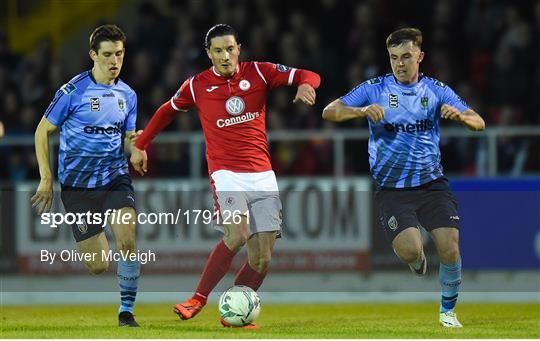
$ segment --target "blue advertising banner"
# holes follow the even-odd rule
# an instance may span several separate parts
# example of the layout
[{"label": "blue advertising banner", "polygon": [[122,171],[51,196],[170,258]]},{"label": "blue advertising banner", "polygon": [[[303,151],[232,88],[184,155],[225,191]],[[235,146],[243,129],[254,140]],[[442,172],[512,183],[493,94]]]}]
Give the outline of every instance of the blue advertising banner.
[{"label": "blue advertising banner", "polygon": [[461,227],[460,238],[464,269],[540,269],[540,179],[536,178],[525,179],[493,178],[495,179],[452,179],[451,186],[459,202],[460,221]]}]

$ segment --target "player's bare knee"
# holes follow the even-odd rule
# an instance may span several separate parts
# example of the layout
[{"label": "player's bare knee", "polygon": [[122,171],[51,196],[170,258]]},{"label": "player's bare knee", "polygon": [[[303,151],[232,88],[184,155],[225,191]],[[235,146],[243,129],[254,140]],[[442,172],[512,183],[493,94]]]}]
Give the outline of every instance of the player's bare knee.
[{"label": "player's bare knee", "polygon": [[85,264],[88,270],[93,274],[100,274],[108,270],[109,264],[109,262],[105,260],[101,261],[87,262]]},{"label": "player's bare knee", "polygon": [[420,258],[422,253],[422,249],[421,246],[410,245],[404,246],[403,245],[395,249],[396,253],[403,262],[408,263],[414,262]]},{"label": "player's bare knee", "polygon": [[247,242],[248,239],[247,236],[246,236],[242,234],[238,234],[234,239],[234,244],[239,248],[243,247]]},{"label": "player's bare knee", "polygon": [[242,224],[232,224],[230,225],[226,225],[224,229],[224,233],[223,240],[227,247],[234,252],[239,251],[247,242],[249,238],[249,225],[245,226]]},{"label": "player's bare knee", "polygon": [[242,234],[228,234],[230,235],[225,235],[223,239],[228,248],[235,252],[239,251],[247,242],[247,237]]}]

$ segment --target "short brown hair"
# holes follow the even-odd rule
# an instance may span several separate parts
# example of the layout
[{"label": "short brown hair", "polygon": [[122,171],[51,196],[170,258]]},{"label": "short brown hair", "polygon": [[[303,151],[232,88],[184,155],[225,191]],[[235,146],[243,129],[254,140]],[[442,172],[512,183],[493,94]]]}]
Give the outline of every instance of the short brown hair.
[{"label": "short brown hair", "polygon": [[408,41],[412,41],[412,43],[420,48],[423,40],[422,36],[422,32],[416,28],[409,27],[403,28],[397,30],[393,32],[388,36],[386,40],[386,44],[387,48],[394,46],[396,46]]},{"label": "short brown hair", "polygon": [[91,35],[89,41],[89,48],[97,53],[101,42],[104,41],[111,41],[113,42],[118,41],[122,41],[124,48],[126,43],[126,37],[124,33],[118,26],[110,24],[106,24],[108,25],[103,25],[96,28]]}]

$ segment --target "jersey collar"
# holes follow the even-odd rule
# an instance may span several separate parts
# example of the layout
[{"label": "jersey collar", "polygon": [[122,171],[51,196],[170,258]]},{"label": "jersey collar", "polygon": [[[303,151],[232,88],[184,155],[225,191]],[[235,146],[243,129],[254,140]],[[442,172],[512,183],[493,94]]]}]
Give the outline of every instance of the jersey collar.
[{"label": "jersey collar", "polygon": [[237,65],[235,73],[231,76],[230,77],[226,77],[222,75],[217,72],[214,66],[211,67],[212,71],[214,75],[220,78],[227,79],[232,79],[236,77],[239,73],[240,65],[240,61]]},{"label": "jersey collar", "polygon": [[99,85],[107,87],[111,87],[117,84],[119,80],[119,77],[118,77],[114,80],[114,84],[112,85],[107,85],[99,83],[96,81],[92,73],[92,69],[91,69],[87,71],[90,79],[97,85]]},{"label": "jersey collar", "polygon": [[393,73],[391,73],[393,79],[396,85],[407,88],[412,88],[417,86],[421,81],[424,77],[424,74],[420,72],[419,75],[418,81],[413,84],[404,84],[399,82]]}]

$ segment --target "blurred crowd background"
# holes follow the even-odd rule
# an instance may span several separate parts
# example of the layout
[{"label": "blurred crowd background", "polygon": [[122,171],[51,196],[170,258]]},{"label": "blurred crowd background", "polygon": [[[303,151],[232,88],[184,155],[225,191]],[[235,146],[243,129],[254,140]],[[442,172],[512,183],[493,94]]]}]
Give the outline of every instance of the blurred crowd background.
[{"label": "blurred crowd background", "polygon": [[[486,120],[488,129],[498,126],[538,125],[540,113],[540,70],[535,47],[540,41],[540,1],[454,0],[411,1],[369,0],[270,1],[262,0],[204,0],[170,1],[125,1],[114,20],[104,20],[78,29],[76,35],[80,41],[86,42],[94,27],[103,23],[117,23],[128,35],[125,60],[121,76],[138,94],[139,105],[138,128],[143,128],[155,110],[173,95],[183,80],[211,66],[202,45],[206,31],[216,23],[228,23],[237,29],[242,47],[241,59],[273,62],[316,71],[322,76],[322,84],[317,93],[317,104],[313,107],[291,104],[296,89],[284,88],[273,92],[268,97],[267,126],[269,130],[367,128],[366,120],[356,120],[338,125],[322,121],[321,114],[324,106],[363,81],[391,71],[384,40],[391,31],[404,26],[415,26],[423,31],[426,56],[420,70],[448,84]],[[86,50],[72,48],[69,39],[58,49],[46,35],[27,53],[15,52],[6,30],[0,31],[0,120],[4,123],[7,136],[31,136],[56,90],[77,74],[92,67]],[[273,165],[278,175],[331,175],[333,170],[332,141],[314,140],[299,142],[272,142],[271,147]],[[152,177],[175,177],[189,175],[189,145],[176,143],[153,146],[149,152]],[[456,175],[476,174],[478,139],[446,139],[442,138],[443,165],[448,173]],[[0,147],[4,167],[0,167],[0,179],[14,181],[40,178],[32,147]],[[499,139],[499,171],[511,169],[515,154],[525,151],[524,172],[540,172],[539,143],[521,138]],[[366,140],[347,142],[346,175],[366,175],[369,169]],[[180,115],[166,131],[181,133],[201,130],[197,115],[193,112]],[[43,1],[23,1],[26,11]],[[457,125],[452,122],[441,122],[446,126]]]}]

